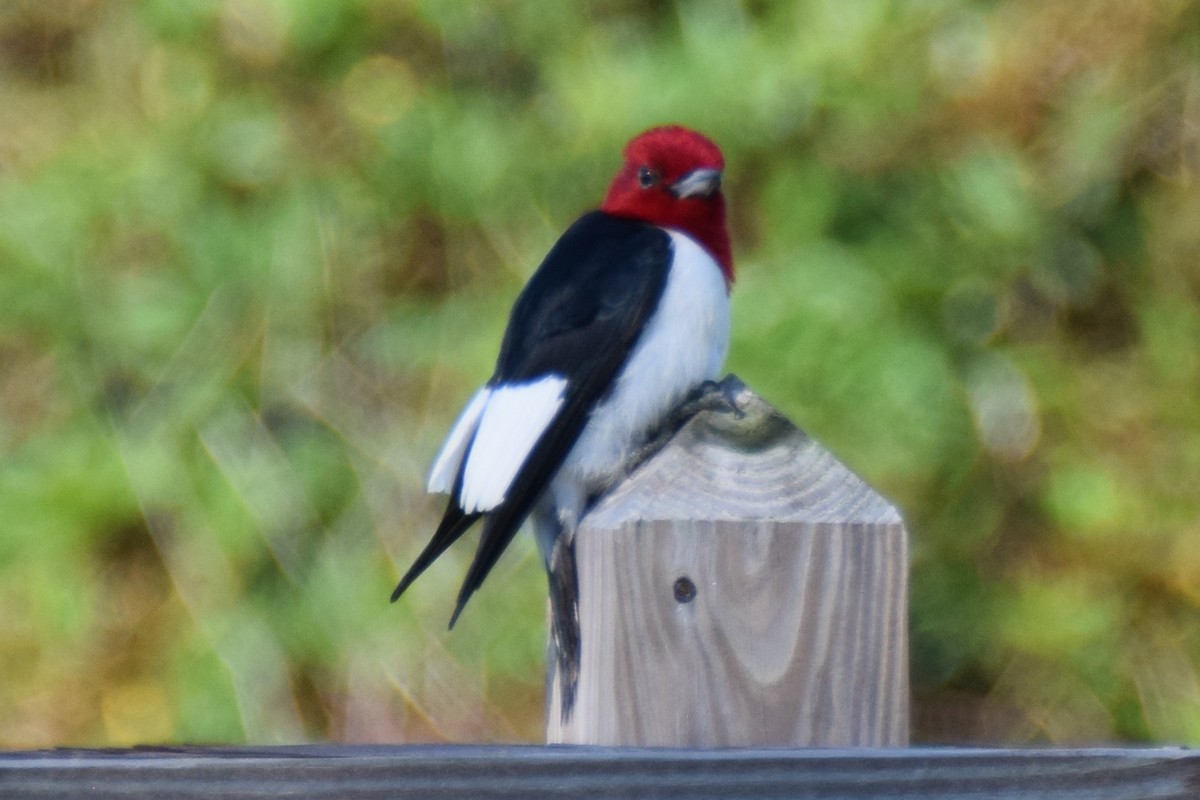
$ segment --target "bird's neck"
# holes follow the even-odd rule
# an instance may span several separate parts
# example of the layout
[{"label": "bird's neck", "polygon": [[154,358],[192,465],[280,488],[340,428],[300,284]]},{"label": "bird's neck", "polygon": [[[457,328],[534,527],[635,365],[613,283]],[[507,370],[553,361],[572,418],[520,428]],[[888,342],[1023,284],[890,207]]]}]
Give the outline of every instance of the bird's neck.
[{"label": "bird's neck", "polygon": [[677,223],[665,225],[685,233],[702,245],[716,260],[724,275],[727,288],[731,288],[735,278],[731,243],[726,220],[726,212],[723,197],[717,196],[713,202],[704,204],[699,213],[691,217],[686,216]]},{"label": "bird's neck", "polygon": [[719,196],[702,203],[676,203],[669,207],[655,209],[653,214],[630,213],[607,203],[603,210],[615,216],[632,218],[686,234],[707,250],[716,261],[722,271],[728,288],[732,287],[735,277],[731,244],[726,221],[726,211],[723,197]]}]

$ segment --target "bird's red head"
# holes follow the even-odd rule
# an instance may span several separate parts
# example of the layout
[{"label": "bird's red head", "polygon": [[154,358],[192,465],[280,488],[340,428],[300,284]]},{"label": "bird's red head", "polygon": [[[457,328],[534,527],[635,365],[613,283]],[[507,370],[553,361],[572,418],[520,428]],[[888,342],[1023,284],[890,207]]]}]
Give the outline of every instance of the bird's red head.
[{"label": "bird's red head", "polygon": [[625,163],[608,190],[601,210],[616,216],[633,218],[686,233],[705,247],[719,263],[728,284],[732,284],[734,277],[731,247],[726,222],[725,204],[720,188],[724,159],[718,146],[702,134],[680,126],[665,126],[649,130],[635,137],[624,149]]}]

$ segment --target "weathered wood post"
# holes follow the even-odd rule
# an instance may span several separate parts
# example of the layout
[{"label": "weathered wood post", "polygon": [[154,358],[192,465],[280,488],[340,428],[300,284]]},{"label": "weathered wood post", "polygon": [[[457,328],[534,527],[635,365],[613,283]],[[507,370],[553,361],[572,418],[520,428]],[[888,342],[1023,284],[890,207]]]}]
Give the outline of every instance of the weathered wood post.
[{"label": "weathered wood post", "polygon": [[743,416],[705,410],[693,418],[658,452],[612,490],[586,517],[576,537],[582,651],[574,704],[564,719],[560,677],[550,659],[547,740],[552,743],[683,746],[900,746],[908,744],[907,533],[896,509],[732,375]]}]

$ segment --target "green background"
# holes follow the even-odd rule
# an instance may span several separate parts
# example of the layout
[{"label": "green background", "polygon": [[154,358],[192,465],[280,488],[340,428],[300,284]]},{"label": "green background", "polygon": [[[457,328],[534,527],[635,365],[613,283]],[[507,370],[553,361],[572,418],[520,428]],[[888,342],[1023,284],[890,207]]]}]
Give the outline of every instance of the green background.
[{"label": "green background", "polygon": [[489,372],[510,302],[558,234],[601,197],[627,138],[656,123],[698,126],[725,148],[737,272],[731,368],[903,508],[912,530],[914,740],[923,742],[1064,743],[1126,740],[1200,743],[1200,2],[1093,0],[717,2],[429,2],[394,0],[7,0],[0,9],[0,747],[183,741],[537,740],[541,737],[544,582],[530,538],[523,535],[450,634],[444,628],[472,547],[458,546],[393,607],[386,595],[435,524],[441,501],[422,494],[423,475],[459,408]]}]

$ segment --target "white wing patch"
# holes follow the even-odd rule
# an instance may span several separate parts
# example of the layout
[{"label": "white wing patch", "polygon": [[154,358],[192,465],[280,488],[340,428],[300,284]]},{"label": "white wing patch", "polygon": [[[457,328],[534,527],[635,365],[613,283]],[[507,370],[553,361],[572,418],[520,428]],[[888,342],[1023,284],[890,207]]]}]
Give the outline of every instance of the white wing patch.
[{"label": "white wing patch", "polygon": [[448,494],[452,491],[461,461],[479,424],[480,418],[491,392],[487,386],[478,391],[464,409],[447,438],[430,472],[426,489],[432,493]]},{"label": "white wing patch", "polygon": [[530,452],[560,410],[568,381],[561,376],[551,375],[527,383],[495,385],[483,403],[482,413],[467,455],[459,504],[464,511],[469,513],[490,511],[504,501],[514,478],[525,462]]}]

